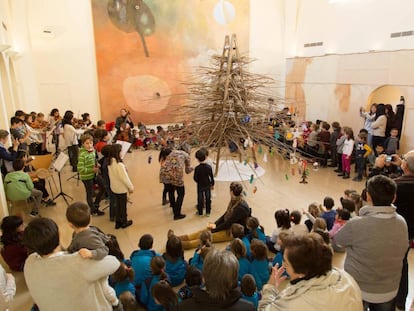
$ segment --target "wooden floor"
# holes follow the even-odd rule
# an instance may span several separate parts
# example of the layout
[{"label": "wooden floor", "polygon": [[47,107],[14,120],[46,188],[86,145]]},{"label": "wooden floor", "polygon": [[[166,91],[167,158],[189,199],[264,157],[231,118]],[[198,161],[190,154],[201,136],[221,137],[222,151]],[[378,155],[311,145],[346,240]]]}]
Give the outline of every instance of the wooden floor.
[{"label": "wooden floor", "polygon": [[[111,233],[117,236],[124,254],[128,257],[133,250],[137,249],[138,240],[144,233],[151,233],[154,237],[154,247],[158,252],[162,252],[166,242],[168,229],[173,229],[177,235],[192,232],[204,228],[208,222],[216,220],[225,210],[229,199],[229,182],[217,182],[213,197],[211,218],[195,216],[196,192],[196,186],[192,179],[192,174],[185,176],[186,192],[182,212],[188,215],[185,219],[174,221],[170,207],[161,205],[162,184],[159,183],[159,176],[158,151],[134,151],[126,155],[125,162],[130,176],[135,187],[135,191],[130,198],[133,203],[128,205],[128,215],[135,223],[127,229],[114,230],[114,223],[109,222],[109,215],[98,217],[93,217],[92,224],[101,228],[104,232]],[[292,168],[288,161],[278,156],[268,156],[268,161],[263,163],[263,154],[258,159],[260,164],[266,171],[265,175],[251,184],[249,180],[244,182],[246,199],[253,211],[253,215],[258,217],[267,234],[271,233],[275,227],[275,223],[273,215],[275,210],[280,209],[298,210],[305,209],[312,202],[322,202],[325,196],[333,197],[337,206],[345,189],[355,189],[361,192],[364,183],[353,182],[352,178],[347,180],[337,177],[332,168],[322,168],[317,171],[310,170],[307,184],[302,184],[296,168],[292,173]],[[59,224],[61,235],[61,242],[64,247],[69,245],[72,233],[65,219],[65,211],[66,205],[63,199],[58,197],[56,206],[41,208],[40,212],[43,217],[53,218]],[[72,170],[67,164],[62,171],[63,191],[71,196],[76,200],[85,200],[85,191],[82,183],[73,178]],[[11,311],[29,310],[32,303],[22,273],[14,273],[17,284],[17,293]],[[414,278],[411,263],[410,270],[410,290],[407,302],[407,309],[411,302],[413,295]],[[335,254],[334,261],[334,266],[343,267],[344,256],[340,254]],[[409,262],[414,263],[414,255],[410,251]],[[192,158],[193,166],[198,165],[193,153]],[[193,251],[189,251],[185,253],[187,259],[192,255]],[[19,206],[12,213],[21,212]],[[101,209],[105,207],[106,202],[101,202]],[[253,187],[257,187],[257,192],[253,191]],[[147,160],[152,155],[152,162]],[[25,215],[26,221],[31,220]],[[57,183],[57,176],[53,176]],[[7,270],[7,265],[2,264]]]}]

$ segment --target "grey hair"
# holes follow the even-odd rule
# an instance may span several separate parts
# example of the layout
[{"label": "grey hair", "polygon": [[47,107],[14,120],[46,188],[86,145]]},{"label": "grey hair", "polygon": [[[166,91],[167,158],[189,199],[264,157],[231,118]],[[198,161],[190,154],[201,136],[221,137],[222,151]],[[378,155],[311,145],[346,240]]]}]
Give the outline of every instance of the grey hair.
[{"label": "grey hair", "polygon": [[414,174],[414,150],[408,152],[406,157],[405,160],[407,164],[407,168],[411,174]]}]

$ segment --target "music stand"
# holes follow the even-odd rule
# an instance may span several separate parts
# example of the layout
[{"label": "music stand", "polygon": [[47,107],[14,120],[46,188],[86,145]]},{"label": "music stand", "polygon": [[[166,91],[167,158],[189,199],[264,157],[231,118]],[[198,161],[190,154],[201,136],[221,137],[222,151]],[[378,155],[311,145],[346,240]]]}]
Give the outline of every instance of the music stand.
[{"label": "music stand", "polygon": [[59,188],[60,192],[52,199],[54,200],[60,196],[62,196],[67,205],[69,205],[67,198],[73,200],[73,198],[67,194],[63,192],[62,188],[61,171],[69,158],[65,153],[61,152],[56,160],[53,164],[54,169],[58,172],[59,186]]}]

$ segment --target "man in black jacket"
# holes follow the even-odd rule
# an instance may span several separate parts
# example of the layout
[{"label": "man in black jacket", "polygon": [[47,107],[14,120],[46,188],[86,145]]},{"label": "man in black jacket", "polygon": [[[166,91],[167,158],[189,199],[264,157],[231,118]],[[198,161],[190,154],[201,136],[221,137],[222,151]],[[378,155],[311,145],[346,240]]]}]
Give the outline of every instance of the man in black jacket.
[{"label": "man in black jacket", "polygon": [[[410,150],[406,155],[402,157],[402,159],[397,156],[393,155],[393,160],[397,162],[403,171],[403,175],[395,180],[397,187],[396,199],[394,203],[397,208],[397,212],[406,220],[408,228],[409,239],[410,241],[414,239],[414,206],[412,198],[412,194],[414,193],[414,150]],[[408,263],[407,258],[409,247],[408,248],[403,261],[402,275],[399,290],[396,299],[396,305],[398,309],[405,310],[406,299],[408,292]]]}]

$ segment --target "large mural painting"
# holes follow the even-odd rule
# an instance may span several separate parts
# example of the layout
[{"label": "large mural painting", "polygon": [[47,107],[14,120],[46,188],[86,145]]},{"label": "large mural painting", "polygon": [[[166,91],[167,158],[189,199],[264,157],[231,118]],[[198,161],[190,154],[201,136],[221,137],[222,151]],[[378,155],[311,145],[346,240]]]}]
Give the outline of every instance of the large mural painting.
[{"label": "large mural painting", "polygon": [[225,34],[237,34],[239,48],[242,53],[248,53],[249,35],[249,0],[114,0],[92,0],[100,101],[102,118],[108,121],[114,120],[122,107],[128,108],[135,123],[141,121],[148,124],[157,124],[182,121],[175,118],[176,111],[186,100],[186,84],[199,66],[208,66],[212,54],[222,54]]}]

